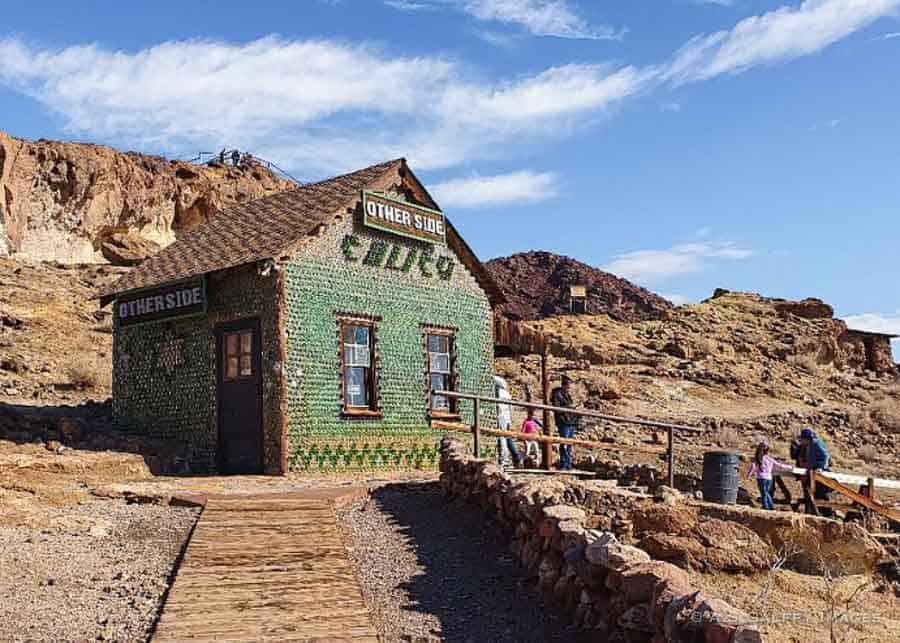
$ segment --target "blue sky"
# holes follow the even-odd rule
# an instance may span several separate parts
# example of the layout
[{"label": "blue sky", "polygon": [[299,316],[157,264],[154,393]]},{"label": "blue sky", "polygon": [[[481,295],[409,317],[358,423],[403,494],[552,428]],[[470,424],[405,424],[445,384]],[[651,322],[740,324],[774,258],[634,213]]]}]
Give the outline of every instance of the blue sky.
[{"label": "blue sky", "polygon": [[681,302],[701,300],[717,286],[791,298],[821,296],[856,325],[900,333],[900,289],[897,284],[900,195],[900,0],[637,0],[603,3],[585,0],[309,0],[294,2],[26,2],[6,0],[0,35],[0,128],[19,137],[81,140],[183,158],[233,145],[272,160],[306,181],[316,179],[404,155],[483,259],[536,248],[559,252],[615,272]]}]

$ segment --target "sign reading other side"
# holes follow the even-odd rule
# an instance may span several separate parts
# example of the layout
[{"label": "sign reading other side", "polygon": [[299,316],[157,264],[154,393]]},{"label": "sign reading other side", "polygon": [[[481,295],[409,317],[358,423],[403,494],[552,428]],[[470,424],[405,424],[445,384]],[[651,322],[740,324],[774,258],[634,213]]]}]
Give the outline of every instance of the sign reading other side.
[{"label": "sign reading other side", "polygon": [[117,326],[124,327],[141,323],[159,321],[173,318],[206,313],[207,303],[204,278],[200,277],[190,280],[126,294],[115,299]]},{"label": "sign reading other side", "polygon": [[365,226],[411,238],[433,243],[445,244],[445,216],[439,211],[391,198],[371,192],[363,191],[362,196],[363,220]]}]

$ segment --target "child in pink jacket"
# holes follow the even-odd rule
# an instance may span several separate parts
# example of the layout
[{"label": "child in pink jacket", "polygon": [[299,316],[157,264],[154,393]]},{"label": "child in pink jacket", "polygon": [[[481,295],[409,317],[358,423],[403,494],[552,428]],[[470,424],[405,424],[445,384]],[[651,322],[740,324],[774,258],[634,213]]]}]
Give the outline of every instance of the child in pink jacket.
[{"label": "child in pink jacket", "polygon": [[792,471],[792,468],[779,462],[768,455],[769,451],[769,444],[764,440],[757,445],[753,461],[747,475],[747,479],[756,478],[761,496],[762,505],[765,510],[774,510],[773,491],[773,476],[777,473]]}]

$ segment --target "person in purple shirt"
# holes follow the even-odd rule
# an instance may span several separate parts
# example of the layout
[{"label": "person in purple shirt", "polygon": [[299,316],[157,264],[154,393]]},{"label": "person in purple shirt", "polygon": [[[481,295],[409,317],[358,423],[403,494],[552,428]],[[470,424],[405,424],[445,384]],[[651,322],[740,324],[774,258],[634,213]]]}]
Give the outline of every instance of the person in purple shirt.
[{"label": "person in purple shirt", "polygon": [[767,510],[775,510],[772,493],[773,489],[773,476],[777,473],[793,471],[791,467],[783,464],[768,455],[769,451],[769,444],[763,439],[757,445],[753,461],[747,475],[747,479],[756,478],[763,508]]}]

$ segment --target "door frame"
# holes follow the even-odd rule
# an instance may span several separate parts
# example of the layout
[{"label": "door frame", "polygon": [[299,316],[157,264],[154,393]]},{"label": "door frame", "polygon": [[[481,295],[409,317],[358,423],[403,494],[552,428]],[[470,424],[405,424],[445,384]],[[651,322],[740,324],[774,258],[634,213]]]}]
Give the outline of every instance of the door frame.
[{"label": "door frame", "polygon": [[264,473],[265,421],[263,413],[262,348],[263,344],[260,317],[246,317],[216,324],[214,329],[216,353],[216,408],[217,442],[216,464],[220,473],[224,473],[223,420],[221,409],[221,401],[223,397],[224,381],[223,375],[224,363],[223,356],[224,352],[223,335],[232,331],[251,329],[258,340],[252,356],[255,373],[254,379],[257,385],[257,391],[256,400],[259,423],[257,434],[257,444],[258,460],[256,468],[257,472],[252,475],[258,475]]}]

